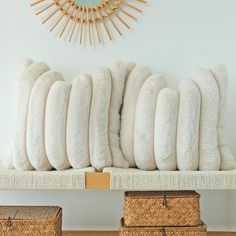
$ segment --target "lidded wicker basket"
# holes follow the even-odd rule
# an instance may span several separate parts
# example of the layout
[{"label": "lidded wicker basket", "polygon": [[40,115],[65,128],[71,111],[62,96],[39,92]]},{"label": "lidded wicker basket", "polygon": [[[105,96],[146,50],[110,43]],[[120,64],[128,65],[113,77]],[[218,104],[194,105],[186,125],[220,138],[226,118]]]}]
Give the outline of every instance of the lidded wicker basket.
[{"label": "lidded wicker basket", "polygon": [[124,226],[124,223],[122,218],[121,222],[121,226],[119,235],[122,236],[206,236],[207,234],[207,228],[205,224],[201,223],[199,226],[193,227],[186,226],[182,227],[128,227]]},{"label": "lidded wicker basket", "polygon": [[0,206],[0,235],[3,236],[62,236],[62,209],[59,207],[39,206],[41,207],[23,206]]},{"label": "lidded wicker basket", "polygon": [[168,191],[164,192],[125,192],[124,215],[124,225],[133,227],[134,226],[196,226],[201,225],[199,200],[200,196],[199,194],[193,191]]}]

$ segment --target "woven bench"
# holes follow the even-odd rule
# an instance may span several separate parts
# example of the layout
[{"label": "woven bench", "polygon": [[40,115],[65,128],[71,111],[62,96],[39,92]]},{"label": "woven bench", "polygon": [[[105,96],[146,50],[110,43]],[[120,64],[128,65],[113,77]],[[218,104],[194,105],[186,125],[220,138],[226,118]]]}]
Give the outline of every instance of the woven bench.
[{"label": "woven bench", "polygon": [[72,190],[95,189],[133,190],[236,190],[236,170],[228,171],[172,171],[168,172],[158,171],[144,171],[136,169],[104,168],[103,173],[95,172],[94,168],[90,167],[79,170],[72,169],[61,171],[25,171],[25,172],[14,170],[0,170],[0,189],[5,190],[13,190],[17,189],[28,190],[35,190],[39,189],[52,190]]}]

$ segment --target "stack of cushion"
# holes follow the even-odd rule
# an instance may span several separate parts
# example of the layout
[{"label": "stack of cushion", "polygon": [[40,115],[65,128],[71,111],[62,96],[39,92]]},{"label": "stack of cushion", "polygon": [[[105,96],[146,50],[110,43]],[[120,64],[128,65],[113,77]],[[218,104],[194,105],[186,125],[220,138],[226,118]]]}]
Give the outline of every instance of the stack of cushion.
[{"label": "stack of cushion", "polygon": [[152,73],[149,67],[136,65],[132,63],[115,62],[107,68],[100,68],[89,74],[78,75],[71,83],[66,83],[59,72],[51,71],[45,63],[26,60],[21,63],[19,79],[17,81],[17,97],[16,126],[13,140],[7,156],[1,164],[7,168],[13,167],[20,170],[60,170],[71,168],[80,169],[91,165],[100,172],[104,167],[112,166],[121,168],[136,167],[143,170],[158,170],[163,171],[228,170],[236,168],[234,157],[229,147],[225,127],[225,110],[228,76],[225,67],[221,65],[206,69],[201,69],[194,74],[191,80],[185,80],[181,82],[178,90],[168,88],[165,78],[161,75]]}]

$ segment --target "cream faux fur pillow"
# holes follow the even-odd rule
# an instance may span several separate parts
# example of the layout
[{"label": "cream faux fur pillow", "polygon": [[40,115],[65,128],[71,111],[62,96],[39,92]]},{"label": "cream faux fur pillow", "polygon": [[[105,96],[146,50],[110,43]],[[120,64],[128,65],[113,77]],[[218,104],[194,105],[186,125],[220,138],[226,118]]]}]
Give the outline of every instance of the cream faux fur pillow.
[{"label": "cream faux fur pillow", "polygon": [[152,75],[145,81],[142,87],[138,97],[136,110],[135,117],[134,140],[134,150],[135,162],[138,168],[144,170],[153,170],[157,168],[156,166],[154,152],[154,137],[155,117],[156,105],[159,92],[166,86],[166,82],[163,76],[159,75]]},{"label": "cream faux fur pillow", "polygon": [[31,93],[31,90],[36,80],[44,73],[49,70],[48,66],[44,63],[40,62],[36,62],[32,63],[30,61],[25,63],[24,68],[27,68],[22,74],[20,78],[17,82],[16,101],[16,116],[17,116],[15,124],[15,132],[13,148],[13,160],[15,168],[21,170],[32,170],[33,168],[28,158],[26,147],[26,131],[27,127],[28,109],[29,101]]},{"label": "cream faux fur pillow", "polygon": [[13,150],[13,145],[14,143],[15,142],[11,141],[7,149],[6,153],[2,159],[0,159],[0,169],[14,169],[13,158],[12,152]]},{"label": "cream faux fur pillow", "polygon": [[201,100],[201,96],[198,88],[196,84],[191,80],[184,80],[179,87],[180,98],[179,107],[178,125],[177,136],[177,165],[179,170],[184,171],[197,171],[199,164],[199,151],[198,153],[199,143],[200,112]]},{"label": "cream faux fur pillow", "polygon": [[236,167],[236,161],[234,156],[230,148],[228,143],[228,139],[226,130],[225,125],[226,102],[227,96],[227,88],[228,84],[229,76],[226,69],[224,65],[217,65],[212,67],[211,66],[210,70],[216,80],[218,86],[219,92],[219,101],[218,122],[218,147],[220,152],[221,158],[221,165],[220,169],[223,170],[228,170],[235,169]]},{"label": "cream faux fur pillow", "polygon": [[176,141],[177,123],[178,117],[179,97],[178,92],[169,88],[164,88],[159,94],[156,107],[155,123],[154,146],[155,157],[157,168],[162,171],[171,171],[176,170],[177,166],[176,157]]},{"label": "cream faux fur pillow", "polygon": [[93,167],[99,171],[103,169],[104,167],[108,167],[112,165],[112,160],[109,147],[108,127],[109,123],[109,109],[111,93],[111,75],[109,69],[105,68],[103,69],[99,69],[91,74],[92,79],[92,83],[93,89],[91,109],[90,115],[89,136],[90,160]]},{"label": "cream faux fur pillow", "polygon": [[134,129],[135,115],[137,100],[139,93],[144,82],[151,74],[151,71],[149,67],[143,66],[136,66],[130,73],[126,83],[122,112],[121,119],[121,148],[125,157],[128,162],[130,167],[134,167],[136,166],[134,156]]},{"label": "cream faux fur pillow", "polygon": [[70,163],[69,163],[66,151],[66,125],[68,105],[69,98],[70,92],[70,85],[63,81],[56,81],[51,87],[48,96],[46,105],[45,124],[45,144],[47,156],[50,163],[55,169],[60,170],[66,169],[70,167]]},{"label": "cream faux fur pillow", "polygon": [[126,68],[123,62],[116,62],[118,63],[114,63],[109,67],[111,74],[112,84],[111,97],[109,111],[109,144],[112,157],[112,166],[117,167],[124,168],[128,168],[128,163],[125,159],[121,150],[120,145],[120,112],[123,102],[123,98],[125,86],[126,78]]},{"label": "cream faux fur pillow", "polygon": [[135,63],[131,61],[132,62],[125,62],[124,64],[126,68],[126,82],[132,70],[135,68],[136,64]]},{"label": "cream faux fur pillow", "polygon": [[45,148],[45,118],[46,102],[49,91],[51,87],[54,82],[60,80],[64,80],[61,74],[57,72],[52,71],[48,71],[41,75],[35,83],[32,89],[30,99],[28,112],[27,131],[26,139],[27,141],[27,151],[29,159],[34,169],[42,171],[44,170],[48,170],[52,169],[52,167],[48,160]]},{"label": "cream faux fur pillow", "polygon": [[91,79],[89,75],[85,74],[77,77],[72,81],[72,85],[69,102],[67,120],[67,134],[66,132],[67,153],[69,161],[72,167],[76,169],[84,168],[90,165],[89,150],[89,118],[91,101],[92,91],[92,86]]},{"label": "cream faux fur pillow", "polygon": [[[15,131],[15,125],[17,117],[16,110],[16,106],[15,109],[15,116],[13,124],[14,127],[13,130],[12,138],[7,150],[6,154],[2,160],[1,161],[1,167],[5,169],[14,169],[13,159],[13,155],[14,141],[15,135],[13,135]],[[34,61],[30,59],[26,59],[22,61],[21,61],[19,65],[18,64],[17,74],[18,80],[22,75],[23,73]]]},{"label": "cream faux fur pillow", "polygon": [[201,106],[200,129],[199,155],[200,159],[199,160],[199,169],[204,171],[219,170],[221,161],[220,158],[220,154],[218,148],[218,129],[217,131],[218,123],[219,96],[218,86],[212,74],[209,70],[204,69],[200,69],[194,76],[194,80],[197,84],[200,90],[201,95],[202,99]]}]

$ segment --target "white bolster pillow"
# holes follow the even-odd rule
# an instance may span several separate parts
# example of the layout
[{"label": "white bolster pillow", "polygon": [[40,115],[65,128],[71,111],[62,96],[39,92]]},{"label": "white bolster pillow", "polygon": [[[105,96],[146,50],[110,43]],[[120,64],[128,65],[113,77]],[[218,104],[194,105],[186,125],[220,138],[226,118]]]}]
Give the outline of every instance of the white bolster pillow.
[{"label": "white bolster pillow", "polygon": [[227,71],[224,65],[217,65],[210,68],[210,69],[217,83],[219,91],[219,97],[220,95],[219,102],[218,123],[218,147],[220,152],[221,158],[221,165],[220,169],[223,170],[228,170],[235,169],[236,167],[236,161],[231,149],[229,145],[225,124],[226,103],[227,97],[227,91],[229,76]]},{"label": "white bolster pillow", "polygon": [[121,148],[125,157],[125,158],[128,162],[130,167],[134,167],[136,166],[134,156],[134,129],[135,115],[137,100],[139,93],[144,82],[151,74],[151,71],[149,67],[145,66],[136,66],[130,73],[126,83],[123,106],[122,110],[121,121]]},{"label": "white bolster pillow", "polygon": [[90,160],[92,165],[95,169],[100,171],[104,168],[112,165],[112,161],[109,146],[108,128],[109,122],[109,109],[111,93],[111,77],[109,69],[105,68],[103,69],[99,69],[92,73],[92,81],[93,89],[91,111],[90,115],[89,136]]},{"label": "white bolster pillow", "polygon": [[213,76],[209,70],[204,69],[200,69],[194,76],[194,80],[197,84],[200,90],[201,95],[202,99],[201,106],[200,129],[199,154],[200,159],[199,160],[199,170],[209,171],[218,170],[220,169],[220,165],[221,161],[220,154],[218,148],[218,133],[217,129],[218,125],[218,120],[219,98],[219,93],[217,84]]},{"label": "white bolster pillow", "polygon": [[13,140],[12,140],[9,145],[8,147],[5,155],[2,159],[0,157],[0,169],[14,169],[13,160],[12,152],[13,150],[13,144],[14,144]]},{"label": "white bolster pillow", "polygon": [[18,67],[18,71],[17,69],[19,75],[21,76],[30,65],[34,63],[35,62],[31,59],[27,59],[23,60],[19,63]]},{"label": "white bolster pillow", "polygon": [[177,123],[178,117],[179,97],[178,92],[174,90],[168,88],[164,88],[159,94],[156,107],[155,123],[154,146],[155,157],[157,168],[162,171],[171,171],[176,170],[177,166],[176,155],[176,141]]},{"label": "white bolster pillow", "polygon": [[21,170],[32,170],[33,168],[28,158],[26,147],[26,131],[27,127],[28,107],[32,88],[36,80],[44,73],[49,70],[48,66],[45,63],[37,62],[32,63],[30,62],[25,64],[24,68],[28,66],[28,67],[23,73],[20,78],[17,82],[16,101],[16,117],[17,115],[15,126],[15,134],[13,148],[13,160],[15,168]]},{"label": "white bolster pillow", "polygon": [[199,145],[199,124],[200,118],[201,96],[199,90],[196,84],[191,80],[184,80],[179,87],[180,98],[179,107],[178,125],[177,136],[177,165],[179,170],[184,171],[197,171],[199,164],[199,151],[198,153]]},{"label": "white bolster pillow", "polygon": [[33,167],[37,170],[44,171],[52,169],[52,167],[48,160],[45,148],[45,118],[46,102],[49,91],[51,87],[54,82],[59,80],[63,80],[62,76],[59,72],[49,71],[39,77],[33,86],[30,98],[28,114],[27,131],[27,150],[29,159]]},{"label": "white bolster pillow", "polygon": [[120,112],[123,102],[123,98],[125,86],[126,78],[126,68],[124,64],[120,62],[116,62],[118,63],[113,63],[109,68],[111,73],[112,85],[111,98],[109,110],[109,144],[112,157],[112,166],[117,167],[124,168],[128,168],[128,163],[125,159],[121,150],[120,145]]},{"label": "white bolster pillow", "polygon": [[135,67],[136,66],[135,62],[131,61],[127,62],[124,62],[126,69],[126,78],[125,78],[127,82],[127,80],[131,72]]},{"label": "white bolster pillow", "polygon": [[67,120],[67,131],[66,135],[67,151],[68,158],[70,163],[73,168],[78,169],[87,167],[90,165],[89,148],[89,134],[88,136],[89,128],[89,118],[91,101],[92,91],[92,86],[91,79],[89,75],[85,74],[77,77],[72,81],[72,85],[69,102]]},{"label": "white bolster pillow", "polygon": [[[0,165],[1,163],[2,168],[7,169],[14,169],[13,158],[14,139],[15,137],[14,133],[15,131],[15,125],[17,117],[16,110],[16,106],[15,108],[14,116],[15,115],[13,126],[14,126],[13,131],[12,138],[7,150],[6,154],[1,161]],[[30,59],[26,59],[22,61],[21,61],[19,65],[18,66],[17,74],[20,78],[22,74],[34,61]]]},{"label": "white bolster pillow", "polygon": [[46,106],[45,129],[45,144],[47,156],[50,163],[55,169],[59,170],[63,170],[69,168],[70,164],[67,157],[66,148],[66,124],[68,105],[70,90],[70,85],[63,81],[56,81],[51,87],[48,96]]},{"label": "white bolster pillow", "polygon": [[144,170],[153,170],[157,168],[155,161],[154,150],[154,137],[155,117],[156,105],[159,92],[166,86],[166,82],[163,76],[159,75],[152,75],[145,81],[142,87],[138,97],[136,110],[135,117],[134,142],[134,150],[135,162],[138,168]]}]

